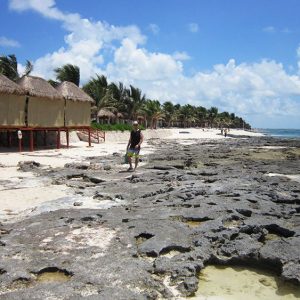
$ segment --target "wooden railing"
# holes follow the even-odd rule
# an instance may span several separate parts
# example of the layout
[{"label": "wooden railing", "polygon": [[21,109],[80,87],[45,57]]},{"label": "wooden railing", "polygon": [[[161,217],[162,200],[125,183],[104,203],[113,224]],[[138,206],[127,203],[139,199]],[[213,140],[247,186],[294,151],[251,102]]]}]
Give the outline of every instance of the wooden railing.
[{"label": "wooden railing", "polygon": [[85,135],[87,140],[88,140],[89,136],[89,132],[90,130],[90,134],[91,142],[96,143],[100,143],[100,139],[104,139],[102,140],[105,141],[105,133],[106,132],[95,129],[80,129],[79,132]]}]

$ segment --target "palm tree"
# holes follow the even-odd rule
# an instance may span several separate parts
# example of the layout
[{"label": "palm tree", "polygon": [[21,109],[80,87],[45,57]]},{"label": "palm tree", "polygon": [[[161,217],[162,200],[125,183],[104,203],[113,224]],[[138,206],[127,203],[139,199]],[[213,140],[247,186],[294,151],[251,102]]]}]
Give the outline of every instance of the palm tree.
[{"label": "palm tree", "polygon": [[49,78],[48,83],[52,85],[50,86],[57,87],[59,84],[59,82],[55,81],[51,79],[50,80]]},{"label": "palm tree", "polygon": [[199,106],[200,107],[196,107],[195,111],[195,115],[198,122],[200,126],[205,127],[206,123],[207,113],[207,109],[205,107]]},{"label": "palm tree", "polygon": [[102,109],[106,108],[112,110],[114,110],[116,106],[116,102],[113,96],[113,92],[112,89],[109,89],[107,78],[103,75],[96,75],[96,77],[91,79],[88,83],[84,85],[82,89],[91,97],[95,100],[96,104],[96,112],[98,115],[98,112]]},{"label": "palm tree", "polygon": [[130,120],[137,119],[139,113],[141,112],[142,108],[146,101],[146,97],[144,93],[143,95],[142,92],[140,89],[133,87],[135,86],[130,85],[130,89],[128,92],[128,96],[129,96],[126,101],[126,105],[128,110],[129,116]]},{"label": "palm tree", "polygon": [[175,107],[172,102],[168,101],[167,101],[163,103],[163,110],[164,118],[167,124],[167,127],[170,127],[172,121],[174,121],[175,117],[175,111],[176,111]]},{"label": "palm tree", "polygon": [[188,127],[192,124],[190,123],[194,123],[196,119],[195,116],[195,107],[189,104],[185,104],[187,105],[182,106],[180,110],[180,118],[183,123],[184,128],[185,127]]},{"label": "palm tree", "polygon": [[67,64],[59,68],[57,68],[53,71],[56,73],[56,79],[60,82],[67,81],[72,82],[76,85],[79,86],[80,78],[80,70],[78,66],[69,64]]},{"label": "palm tree", "polygon": [[207,111],[208,115],[208,119],[210,124],[210,127],[213,127],[214,120],[215,120],[218,114],[218,108],[216,107],[212,107]]},{"label": "palm tree", "polygon": [[25,70],[23,74],[19,74],[18,69],[18,65],[16,56],[13,53],[12,55],[4,56],[0,56],[0,73],[4,75],[8,78],[14,81],[17,81],[20,77],[25,76],[30,74],[33,69],[33,65],[30,61],[26,60]]},{"label": "palm tree", "polygon": [[147,100],[144,105],[143,107],[143,111],[144,111],[151,125],[150,124],[151,129],[156,129],[157,127],[157,122],[159,119],[159,118],[163,117],[163,113],[160,102],[157,100]]},{"label": "palm tree", "polygon": [[124,87],[123,83],[119,82],[119,84],[113,83],[109,84],[108,88],[109,88],[116,103],[116,108],[119,112],[126,113],[128,112],[127,105],[125,104],[129,102],[129,90]]}]

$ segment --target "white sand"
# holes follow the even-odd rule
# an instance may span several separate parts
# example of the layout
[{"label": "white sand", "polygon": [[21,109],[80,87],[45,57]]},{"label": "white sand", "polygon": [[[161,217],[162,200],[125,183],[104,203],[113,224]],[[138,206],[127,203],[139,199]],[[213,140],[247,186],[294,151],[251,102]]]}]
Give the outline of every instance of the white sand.
[{"label": "white sand", "polygon": [[[17,169],[18,162],[32,160],[41,163],[44,168],[55,167],[62,167],[67,163],[84,161],[86,157],[99,157],[112,154],[116,152],[123,154],[126,150],[129,136],[128,132],[108,132],[106,135],[106,141],[99,144],[93,144],[90,148],[86,142],[76,141],[73,135],[71,139],[70,148],[39,150],[32,152],[4,152],[8,150],[2,147],[0,154],[0,220],[12,219],[13,216],[21,215],[25,211],[31,211],[42,205],[58,199],[73,194],[72,189],[62,185],[52,185],[49,180],[36,177],[30,172],[22,172]],[[151,152],[155,149],[147,143],[147,140],[154,139],[171,139],[184,144],[191,144],[197,141],[197,139],[224,139],[225,137],[220,134],[220,130],[212,129],[194,129],[196,128],[180,129],[174,129],[144,130],[145,141],[143,145],[141,154],[146,154]],[[230,130],[229,135],[259,136],[261,134],[238,130]],[[95,205],[87,201],[91,206]]]}]

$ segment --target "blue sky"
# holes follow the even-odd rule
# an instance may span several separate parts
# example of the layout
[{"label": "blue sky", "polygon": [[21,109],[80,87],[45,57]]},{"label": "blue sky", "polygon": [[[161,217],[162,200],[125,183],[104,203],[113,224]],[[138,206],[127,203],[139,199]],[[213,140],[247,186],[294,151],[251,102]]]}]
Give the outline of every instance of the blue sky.
[{"label": "blue sky", "polygon": [[141,88],[149,98],[183,104],[201,105],[206,107],[217,106],[219,110],[233,112],[242,117],[254,127],[275,128],[300,128],[300,0],[294,0],[112,0],[108,1],[96,0],[0,0],[0,54],[16,54],[21,70],[27,59],[33,62],[35,75],[54,79],[53,69],[68,63],[77,64],[81,69],[81,85],[97,73],[106,75],[109,81],[121,81]]}]

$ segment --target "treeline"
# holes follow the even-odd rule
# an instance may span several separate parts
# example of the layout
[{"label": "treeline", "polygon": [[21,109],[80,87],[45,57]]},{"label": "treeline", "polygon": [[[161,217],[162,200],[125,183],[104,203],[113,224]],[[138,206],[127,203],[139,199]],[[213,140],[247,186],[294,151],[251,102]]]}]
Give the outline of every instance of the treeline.
[{"label": "treeline", "polygon": [[[97,120],[99,111],[107,111],[116,117],[111,120],[117,120],[121,118],[129,121],[138,119],[142,121],[145,127],[156,128],[159,121],[161,126],[168,127],[176,126],[181,127],[192,127],[196,126],[203,127],[223,127],[251,129],[251,126],[241,118],[232,113],[226,112],[220,112],[217,107],[206,108],[202,106],[196,106],[188,104],[183,105],[177,104],[167,101],[161,104],[158,100],[148,99],[144,93],[138,88],[131,85],[127,88],[122,82],[114,83],[108,83],[107,77],[103,75],[96,75],[85,84],[82,89],[95,100],[95,105],[92,109],[93,118]],[[80,81],[80,70],[78,66],[67,64],[54,70],[56,79],[48,82],[54,86],[64,81],[68,81],[72,82],[78,86]],[[17,58],[13,55],[7,56],[0,56],[0,73],[15,81],[22,76],[18,73],[17,66]],[[27,75],[33,70],[33,65],[27,60],[25,73],[23,75]]]}]

